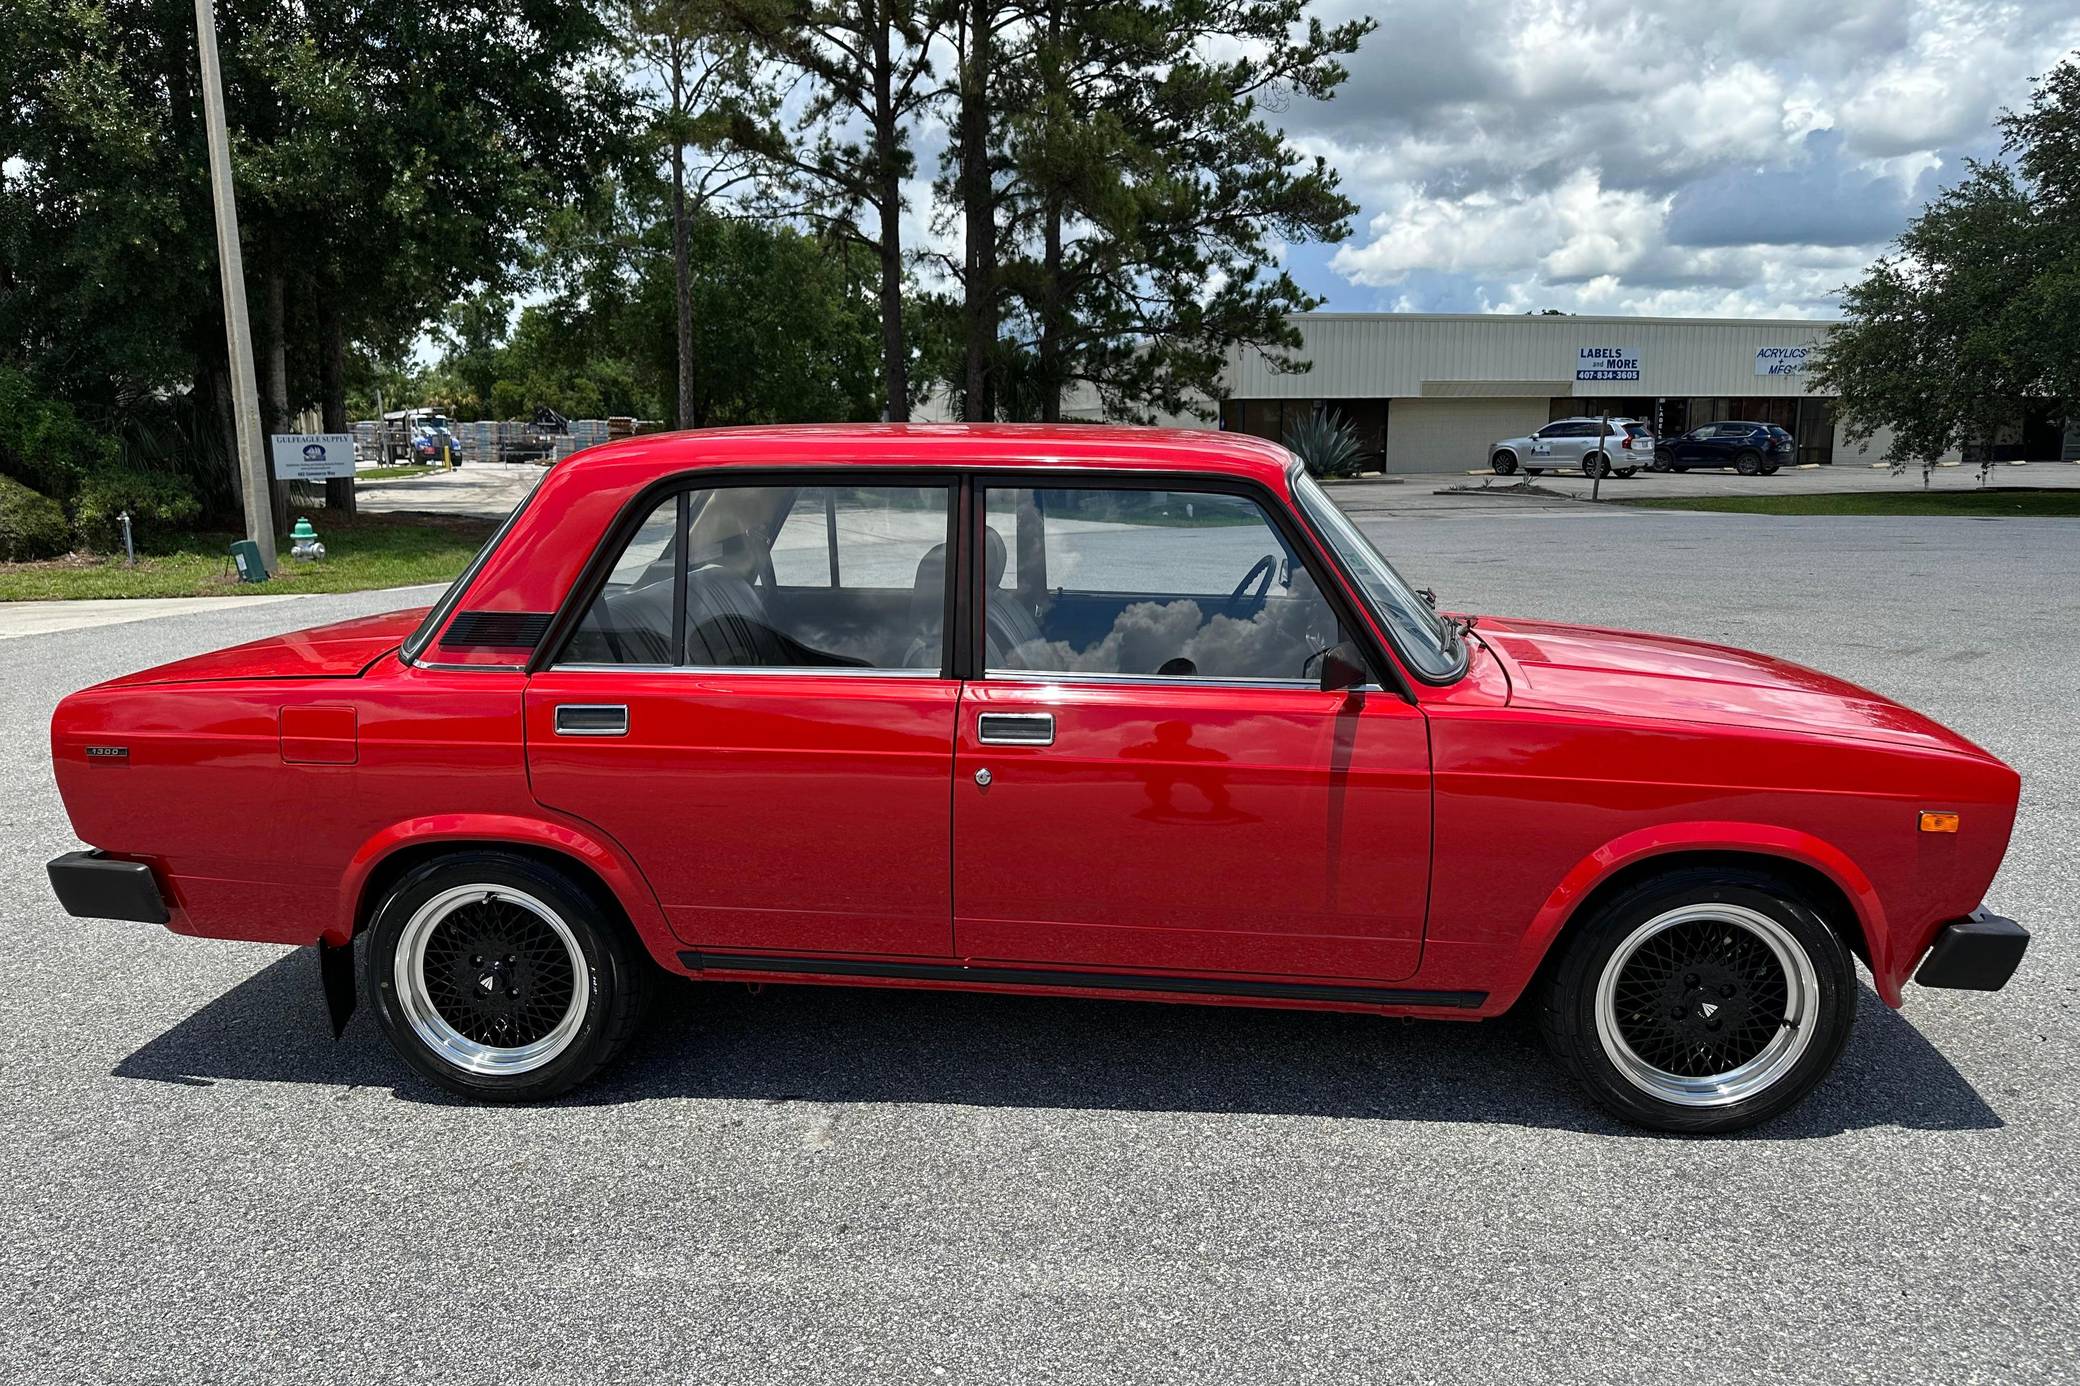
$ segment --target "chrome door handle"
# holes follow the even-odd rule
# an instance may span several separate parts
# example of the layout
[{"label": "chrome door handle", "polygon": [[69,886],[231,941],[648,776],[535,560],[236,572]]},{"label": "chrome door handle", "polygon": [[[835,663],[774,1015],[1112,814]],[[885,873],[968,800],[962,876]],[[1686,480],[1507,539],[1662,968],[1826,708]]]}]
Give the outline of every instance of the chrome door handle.
[{"label": "chrome door handle", "polygon": [[626,736],[629,729],[629,715],[626,705],[573,705],[556,705],[554,716],[555,733],[560,736],[582,736],[615,737]]},{"label": "chrome door handle", "polygon": [[1055,724],[1051,713],[1029,713],[987,712],[979,715],[977,721],[977,741],[990,745],[1050,745],[1054,742]]}]

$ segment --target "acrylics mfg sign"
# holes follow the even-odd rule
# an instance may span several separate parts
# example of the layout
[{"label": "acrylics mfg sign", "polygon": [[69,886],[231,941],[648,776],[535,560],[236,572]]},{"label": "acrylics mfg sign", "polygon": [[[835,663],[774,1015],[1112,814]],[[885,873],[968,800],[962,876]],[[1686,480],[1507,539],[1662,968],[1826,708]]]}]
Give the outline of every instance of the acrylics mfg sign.
[{"label": "acrylics mfg sign", "polygon": [[1766,347],[1757,349],[1754,362],[1754,374],[1758,377],[1788,376],[1801,374],[1806,370],[1809,357],[1813,349],[1809,346],[1792,347]]}]

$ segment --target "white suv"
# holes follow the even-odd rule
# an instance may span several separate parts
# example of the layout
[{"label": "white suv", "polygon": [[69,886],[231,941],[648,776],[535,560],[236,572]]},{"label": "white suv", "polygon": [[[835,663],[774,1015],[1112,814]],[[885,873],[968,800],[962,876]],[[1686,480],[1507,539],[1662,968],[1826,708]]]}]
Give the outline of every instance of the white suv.
[{"label": "white suv", "polygon": [[1630,418],[1577,417],[1553,421],[1529,436],[1503,440],[1490,447],[1490,467],[1497,475],[1511,475],[1521,470],[1530,476],[1574,466],[1590,477],[1600,475],[1629,478],[1654,458],[1655,440],[1648,422]]}]

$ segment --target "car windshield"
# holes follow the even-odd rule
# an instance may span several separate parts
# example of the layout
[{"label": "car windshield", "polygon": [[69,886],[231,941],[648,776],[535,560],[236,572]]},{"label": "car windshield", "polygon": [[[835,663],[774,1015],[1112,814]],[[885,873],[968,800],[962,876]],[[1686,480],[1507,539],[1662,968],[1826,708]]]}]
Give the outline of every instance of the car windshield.
[{"label": "car windshield", "polygon": [[1436,613],[1336,505],[1310,475],[1296,469],[1292,490],[1303,512],[1323,536],[1395,642],[1397,648],[1420,675],[1432,679],[1449,679],[1464,671],[1465,649],[1452,626]]}]

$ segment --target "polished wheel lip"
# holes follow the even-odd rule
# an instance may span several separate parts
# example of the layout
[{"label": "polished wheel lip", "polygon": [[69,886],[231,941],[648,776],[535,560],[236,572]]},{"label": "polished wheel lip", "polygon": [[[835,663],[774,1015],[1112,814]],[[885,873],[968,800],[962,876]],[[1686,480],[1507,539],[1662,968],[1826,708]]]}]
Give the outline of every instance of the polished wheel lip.
[{"label": "polished wheel lip", "polygon": [[[1623,940],[1605,964],[1595,991],[1595,1018],[1599,1041],[1614,1067],[1634,1087],[1659,1101],[1690,1108],[1720,1108],[1752,1098],[1772,1087],[1798,1064],[1813,1040],[1819,995],[1818,972],[1806,951],[1780,922],[1757,910],[1741,905],[1714,902],[1685,905],[1660,913],[1638,926]],[[1786,988],[1785,1023],[1759,1054],[1734,1069],[1722,1073],[1694,1077],[1676,1074],[1648,1063],[1633,1051],[1619,1027],[1615,992],[1626,967],[1647,941],[1670,929],[1693,922],[1718,922],[1742,929],[1765,943],[1778,963]]]},{"label": "polished wheel lip", "polygon": [[[481,1076],[514,1076],[538,1070],[566,1051],[583,1025],[590,1006],[589,968],[574,932],[556,911],[534,896],[508,886],[485,883],[454,887],[436,894],[418,908],[401,932],[393,963],[393,983],[403,1017],[415,1035],[437,1059],[458,1071]],[[572,968],[573,994],[565,1013],[547,1035],[528,1045],[511,1048],[491,1046],[469,1039],[439,1014],[425,979],[426,948],[437,926],[462,905],[493,900],[528,910],[547,924],[564,946]]]}]

